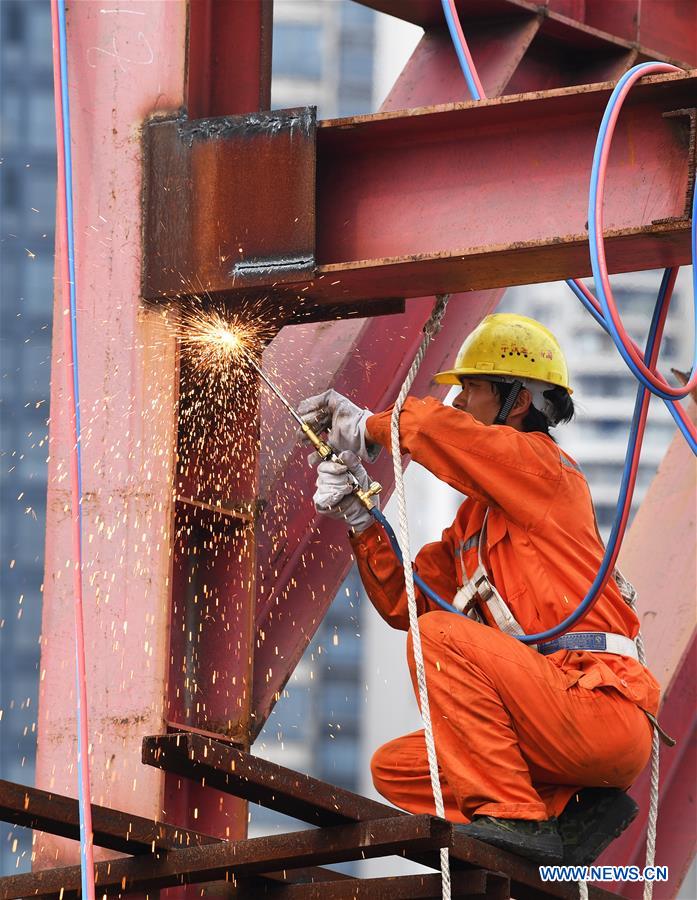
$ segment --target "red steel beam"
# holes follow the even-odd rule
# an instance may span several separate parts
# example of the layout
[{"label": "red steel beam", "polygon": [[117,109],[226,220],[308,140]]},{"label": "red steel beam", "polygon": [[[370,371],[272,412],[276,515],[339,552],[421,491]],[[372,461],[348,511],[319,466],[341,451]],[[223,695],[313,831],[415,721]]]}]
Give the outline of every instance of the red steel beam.
[{"label": "red steel beam", "polygon": [[[255,500],[258,494],[259,393],[247,391],[243,398],[229,385],[224,403],[212,385],[199,382],[183,360],[179,368],[179,429],[177,453],[169,640],[169,670],[165,688],[164,715],[170,724],[233,736],[245,747],[250,743],[251,693],[256,582]],[[271,76],[272,0],[189,0],[186,98],[189,115],[207,136],[210,118],[257,112],[269,108]],[[173,777],[166,777],[161,805],[167,820],[226,838],[243,838],[247,832],[246,803]],[[171,185],[178,204],[164,214],[165,239],[186,254],[212,229],[220,233],[225,205],[241,209],[236,178],[229,178],[207,191],[203,184],[195,208],[183,209],[184,193],[179,185]],[[263,133],[250,136],[260,165],[269,165]],[[191,163],[193,172],[183,167],[182,176],[190,179],[211,166],[204,153]],[[162,221],[145,221],[144,234],[151,241]],[[259,203],[242,208],[247,222],[252,221]],[[198,146],[197,132],[188,135],[189,143]],[[244,237],[234,234],[235,254]],[[149,170],[150,179],[157,179],[163,172]],[[268,239],[268,225],[257,232]],[[252,167],[248,164],[244,175],[249,179]],[[239,168],[229,159],[233,173]],[[214,263],[221,264],[219,249]]]},{"label": "red steel beam", "polygon": [[[600,41],[620,47],[638,44],[640,52],[655,58],[671,58],[693,65],[697,64],[697,8],[693,0],[596,0],[547,0],[541,3],[528,0],[456,0],[456,6],[468,38],[471,23],[484,20],[495,23],[527,14],[543,16],[551,31],[561,26],[569,31],[565,40],[570,48],[577,47],[583,48]],[[440,0],[358,0],[365,5],[428,29],[442,27],[444,19]],[[557,66],[558,74],[565,69]],[[580,77],[576,83],[584,83]]]},{"label": "red steel beam", "polygon": [[270,109],[273,12],[273,0],[245,0],[234,2],[227,0],[189,0],[188,11],[189,41],[188,56],[187,107],[190,118],[231,115]]},{"label": "red steel beam", "polygon": [[[317,302],[367,296],[420,296],[429,288],[442,292],[551,281],[590,274],[586,228],[587,184],[599,122],[612,89],[606,84],[441,107],[323,122],[318,129],[317,232],[318,274],[303,293]],[[629,271],[689,263],[689,186],[695,163],[688,118],[668,118],[664,113],[694,105],[697,75],[677,73],[648,79],[631,94],[618,124],[609,167],[605,205],[608,261],[612,271]]]},{"label": "red steel beam", "polygon": [[[591,274],[587,242],[587,180],[599,124],[613,85],[603,84],[322,122],[317,129],[316,276],[306,282],[302,273],[315,260],[306,252],[298,258],[298,248],[309,246],[302,233],[289,252],[283,233],[257,240],[263,215],[249,219],[250,199],[277,189],[276,172],[255,169],[251,188],[234,175],[253,166],[259,157],[258,122],[250,123],[251,141],[243,121],[222,119],[204,123],[154,122],[148,213],[150,250],[145,278],[145,296],[164,297],[194,290],[225,294],[246,289],[287,291],[286,306],[298,302],[311,305],[361,303],[372,298],[419,297],[430,291],[445,293],[557,280]],[[695,166],[695,135],[691,116],[674,114],[694,108],[697,74],[677,73],[648,78],[630,94],[616,130],[608,171],[605,211],[607,257],[611,272],[631,271],[689,263],[690,256],[690,205]],[[264,133],[262,144],[275,159],[293,158],[299,167],[297,179],[281,179],[280,208],[293,210],[314,185],[314,154],[305,131],[302,153]],[[189,241],[176,240],[156,223],[173,219],[161,211],[179,194],[170,188],[179,182],[192,222]],[[228,182],[236,184],[229,203],[224,189]],[[247,220],[257,227],[244,232]],[[170,172],[161,183],[157,173]]]}]

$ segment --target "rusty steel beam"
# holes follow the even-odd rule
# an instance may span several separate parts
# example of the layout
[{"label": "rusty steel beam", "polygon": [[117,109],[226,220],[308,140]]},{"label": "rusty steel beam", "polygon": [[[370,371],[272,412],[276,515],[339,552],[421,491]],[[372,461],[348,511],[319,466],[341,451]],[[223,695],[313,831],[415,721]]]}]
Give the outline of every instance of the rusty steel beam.
[{"label": "rusty steel beam", "polygon": [[[93,840],[95,845],[128,854],[149,854],[156,848],[164,850],[215,843],[218,839],[201,833],[173,826],[109,808],[92,804]],[[0,779],[0,820],[24,827],[72,839],[79,840],[79,822],[78,801],[72,798],[6,781]]]},{"label": "rusty steel beam", "polygon": [[[243,290],[274,291],[285,295],[279,306],[293,307],[299,297],[309,308],[363,303],[376,297],[416,297],[431,293],[469,291],[590,275],[587,242],[587,181],[598,125],[613,85],[606,83],[441,107],[430,107],[322,122],[317,131],[317,246],[313,248],[314,132],[309,114],[273,114],[260,125],[259,118],[154,122],[148,127],[149,177],[146,193],[147,239],[143,295],[152,299],[202,291],[226,295]],[[605,210],[607,255],[611,272],[680,265],[689,262],[689,218],[685,215],[696,162],[689,118],[665,115],[694,107],[697,79],[693,73],[649,77],[631,93],[617,129],[609,168]],[[316,261],[316,276],[306,280]]]},{"label": "rusty steel beam", "polygon": [[154,766],[192,780],[205,780],[206,786],[249,800],[311,824],[324,826],[407,815],[392,807],[262,759],[230,745],[191,734],[144,737],[142,759],[144,764]]},{"label": "rusty steel beam", "polygon": [[[273,0],[246,0],[242,3],[225,0],[189,0],[188,9],[189,44],[187,62],[187,107],[190,118],[199,118],[239,114],[264,110],[270,108],[273,16]],[[235,42],[231,47],[231,36]]]},{"label": "rusty steel beam", "polygon": [[[333,826],[350,822],[385,820],[393,821],[410,816],[400,810],[251,755],[232,746],[191,734],[148,737],[143,740],[143,762],[192,780],[205,783],[207,791],[212,788],[268,807],[314,825]],[[542,883],[536,866],[518,857],[472,839],[454,829],[449,846],[455,867],[478,868],[505,873],[511,880],[520,899],[548,896],[575,899],[578,891],[575,885]],[[411,859],[434,868],[439,868],[438,858],[420,852],[407,854]],[[601,900],[614,895],[591,889],[590,896]]]},{"label": "rusty steel beam", "polygon": [[[544,28],[551,33],[565,31],[564,40],[569,50],[584,50],[603,44],[620,49],[637,46],[640,53],[655,59],[669,58],[682,61],[688,65],[697,65],[697,30],[693,0],[624,0],[617,2],[602,0],[585,0],[581,3],[570,0],[545,0],[539,3],[528,0],[456,0],[456,6],[468,39],[472,25],[484,20],[496,27],[511,19],[537,15],[542,19]],[[445,25],[440,0],[357,0],[363,5],[431,30]]]},{"label": "rusty steel beam", "polygon": [[315,109],[305,108],[198,120],[178,119],[153,119],[144,127],[144,214],[143,297],[150,299],[202,293],[214,293],[298,280],[313,272],[315,229]]},{"label": "rusty steel beam", "polygon": [[[414,297],[429,291],[445,292],[549,281],[590,274],[586,227],[588,179],[599,122],[613,85],[603,84],[463,104],[323,122],[318,129],[317,276],[303,293],[319,303],[385,294]],[[618,124],[608,171],[605,210],[608,263],[613,272],[689,263],[689,218],[685,214],[696,159],[689,118],[664,115],[695,106],[697,75],[678,73],[647,79],[630,96]]]},{"label": "rusty steel beam", "polygon": [[[176,850],[146,858],[118,859],[97,863],[95,867],[95,884],[100,896],[118,894],[144,889],[163,888],[230,878],[234,876],[262,873],[272,867],[293,868],[310,864],[342,862],[411,851],[436,850],[449,844],[451,828],[450,824],[431,815],[399,817],[387,820],[351,824]],[[13,900],[25,897],[69,897],[79,891],[81,880],[80,866],[69,866],[10,877],[0,881],[0,900]]]},{"label": "rusty steel beam", "polygon": [[[442,883],[440,874],[426,874],[364,879],[358,878],[344,880],[340,883],[332,882],[322,882],[310,884],[265,884],[259,893],[252,894],[239,884],[233,900],[255,900],[265,898],[272,900],[442,900]],[[490,900],[508,900],[510,896],[510,884],[505,876],[479,870],[472,870],[465,872],[451,872],[452,898],[486,898]]]}]

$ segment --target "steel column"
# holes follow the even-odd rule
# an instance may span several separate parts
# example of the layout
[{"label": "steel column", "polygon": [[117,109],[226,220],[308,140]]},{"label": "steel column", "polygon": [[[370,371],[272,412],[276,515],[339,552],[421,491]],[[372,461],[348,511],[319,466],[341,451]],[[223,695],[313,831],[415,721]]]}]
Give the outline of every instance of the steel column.
[{"label": "steel column", "polygon": [[245,0],[234,2],[227,0],[189,0],[189,29],[187,107],[189,118],[196,119],[211,116],[231,115],[270,109],[273,13],[273,0]]},{"label": "steel column", "polygon": [[[697,529],[694,498],[697,494],[697,473],[692,455],[683,438],[676,435],[638,511],[622,548],[619,564],[638,589],[641,625],[647,651],[648,663],[661,685],[662,697],[659,719],[662,725],[678,742],[675,748],[661,747],[660,796],[656,864],[670,866],[670,895],[677,890],[695,854],[694,818],[691,814],[697,756],[696,686],[697,648],[694,626],[694,605],[697,594]],[[643,866],[645,855],[645,837],[650,795],[650,772],[647,767],[631,790],[640,805],[640,814],[630,828],[609,848],[604,857],[608,862]],[[626,885],[622,891],[629,897],[641,897],[640,885]],[[693,421],[697,421],[697,408],[692,400],[688,407]]]},{"label": "steel column", "polygon": [[[135,126],[155,109],[172,114],[183,105],[186,11],[183,3],[149,2],[135,15],[97,3],[67,3],[68,60],[75,190],[78,335],[82,408],[84,591],[90,738],[88,754],[94,802],[155,819],[161,810],[162,777],[141,768],[138,747],[143,731],[164,730],[163,690],[168,664],[169,597],[171,569],[172,479],[176,433],[176,345],[159,311],[144,310],[139,302],[141,145]],[[62,357],[64,316],[53,316],[51,413],[36,785],[47,790],[76,796],[75,658],[70,538],[70,492],[68,483],[69,413],[63,385],[72,372]],[[36,835],[34,865],[39,867],[78,860],[77,844],[49,835]],[[56,285],[55,310],[61,310],[61,285]]]}]

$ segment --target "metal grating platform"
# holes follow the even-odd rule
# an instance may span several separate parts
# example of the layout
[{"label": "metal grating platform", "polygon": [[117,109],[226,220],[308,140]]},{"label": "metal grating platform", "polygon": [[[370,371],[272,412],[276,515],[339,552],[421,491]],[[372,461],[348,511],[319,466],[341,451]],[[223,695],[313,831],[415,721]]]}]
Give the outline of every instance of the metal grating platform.
[{"label": "metal grating platform", "polygon": [[[311,900],[441,898],[440,873],[373,878],[352,878],[321,866],[347,861],[398,855],[438,870],[440,848],[450,849],[453,897],[530,900],[543,897],[576,898],[579,892],[576,883],[543,884],[534,864],[462,835],[450,823],[431,815],[412,815],[251,755],[227,743],[189,732],[143,739],[143,763],[276,810],[317,827],[283,834],[236,841],[224,841],[201,833],[98,806],[93,806],[95,844],[129,855],[95,864],[97,893],[102,898],[189,884],[221,882],[226,898],[245,899]],[[77,800],[0,780],[0,819],[73,839],[80,835]],[[0,879],[0,900],[29,897],[58,898],[80,897],[80,866],[64,866]],[[617,896],[591,885],[588,896],[596,900]]]}]

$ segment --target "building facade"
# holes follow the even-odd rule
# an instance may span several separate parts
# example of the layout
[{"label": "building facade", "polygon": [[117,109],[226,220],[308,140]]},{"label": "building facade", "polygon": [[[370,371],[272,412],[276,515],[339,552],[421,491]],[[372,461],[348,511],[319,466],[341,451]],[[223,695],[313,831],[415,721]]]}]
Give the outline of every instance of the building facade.
[{"label": "building facade", "polygon": [[[0,6],[0,467],[0,686],[0,778],[33,785],[39,675],[41,610],[47,469],[46,465],[53,275],[56,165],[51,42],[50,5],[42,0],[3,0]],[[29,868],[30,833],[0,823],[0,872],[9,874]]]}]

